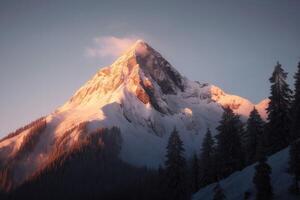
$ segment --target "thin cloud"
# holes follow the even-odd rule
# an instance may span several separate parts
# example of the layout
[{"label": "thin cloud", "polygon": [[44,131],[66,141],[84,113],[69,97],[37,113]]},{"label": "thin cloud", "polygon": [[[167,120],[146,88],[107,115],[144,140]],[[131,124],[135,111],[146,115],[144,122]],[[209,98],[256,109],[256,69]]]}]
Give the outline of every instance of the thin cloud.
[{"label": "thin cloud", "polygon": [[86,48],[86,52],[85,52],[87,57],[96,58],[111,57],[115,57],[119,56],[135,42],[138,38],[134,37],[122,37],[107,36],[103,37],[98,37],[94,38],[93,43],[93,47],[90,47]]}]

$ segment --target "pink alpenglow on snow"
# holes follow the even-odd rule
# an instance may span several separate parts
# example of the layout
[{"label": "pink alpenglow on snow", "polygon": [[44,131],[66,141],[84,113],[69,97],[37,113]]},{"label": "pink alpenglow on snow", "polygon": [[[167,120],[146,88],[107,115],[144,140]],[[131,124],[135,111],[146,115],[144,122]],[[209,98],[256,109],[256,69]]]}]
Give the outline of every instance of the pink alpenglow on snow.
[{"label": "pink alpenglow on snow", "polygon": [[[144,41],[138,40],[130,47],[112,64],[101,69],[89,80],[63,105],[54,112],[45,117],[47,126],[40,132],[32,150],[27,155],[26,159],[18,159],[15,163],[19,176],[14,178],[14,185],[20,183],[39,169],[42,164],[46,163],[55,146],[62,145],[58,141],[64,140],[64,148],[68,148],[78,141],[79,134],[89,134],[100,128],[116,126],[120,128],[123,140],[121,155],[121,159],[136,166],[145,166],[156,168],[165,161],[165,145],[175,125],[185,145],[186,157],[190,158],[194,152],[198,152],[201,142],[208,127],[216,134],[214,130],[218,123],[223,112],[223,106],[229,106],[246,120],[254,105],[265,118],[266,101],[256,106],[247,99],[237,96],[228,94],[216,86],[209,84],[192,81],[180,74],[163,56]],[[0,142],[0,161],[7,161],[19,151],[24,139],[29,134],[31,127],[12,137],[6,139]],[[132,41],[124,41],[125,46]],[[84,133],[81,128],[83,123],[85,128]],[[102,53],[108,55],[109,51]]]}]

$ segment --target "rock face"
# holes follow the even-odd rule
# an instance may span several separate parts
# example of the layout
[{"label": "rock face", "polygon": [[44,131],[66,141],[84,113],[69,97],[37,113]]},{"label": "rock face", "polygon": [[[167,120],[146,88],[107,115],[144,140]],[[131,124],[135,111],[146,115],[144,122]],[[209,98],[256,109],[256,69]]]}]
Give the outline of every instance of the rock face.
[{"label": "rock face", "polygon": [[[138,166],[158,167],[165,160],[165,149],[168,137],[172,129],[176,126],[184,143],[187,157],[191,156],[195,151],[199,151],[200,144],[207,128],[215,129],[223,111],[222,106],[229,106],[237,113],[246,118],[255,105],[241,97],[227,94],[218,87],[208,84],[191,81],[184,77],[167,61],[156,51],[145,42],[139,40],[123,55],[110,66],[103,68],[98,72],[71,97],[66,103],[51,114],[43,118],[45,125],[37,131],[31,126],[21,129],[0,141],[0,171],[11,165],[9,169],[13,181],[13,185],[17,185],[35,172],[47,162],[55,149],[67,149],[76,144],[84,134],[89,134],[100,128],[116,126],[120,128],[123,140],[121,158],[128,163]],[[34,142],[30,144],[25,153],[19,153],[26,142],[28,143],[28,135],[34,135]],[[260,113],[266,115],[264,111],[267,102],[258,106]],[[15,154],[20,155],[17,160],[13,158]]]},{"label": "rock face", "polygon": [[161,103],[163,100],[160,96],[171,94],[176,95],[178,91],[184,91],[184,78],[157,52],[146,43],[143,41],[139,40],[122,56],[113,63],[112,65],[101,70],[84,86],[79,90],[63,108],[63,109],[67,109],[70,107],[83,106],[94,104],[94,100],[99,97],[117,90],[121,87],[125,87],[129,91],[136,94],[138,98],[145,104],[149,103],[158,111],[162,113],[168,113]]}]

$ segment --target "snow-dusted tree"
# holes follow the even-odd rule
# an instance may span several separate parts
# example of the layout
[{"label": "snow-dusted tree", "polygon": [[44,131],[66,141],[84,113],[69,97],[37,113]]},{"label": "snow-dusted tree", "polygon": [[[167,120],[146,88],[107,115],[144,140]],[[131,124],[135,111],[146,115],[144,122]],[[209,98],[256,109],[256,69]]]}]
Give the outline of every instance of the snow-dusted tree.
[{"label": "snow-dusted tree", "polygon": [[184,149],[182,140],[181,140],[177,131],[175,127],[173,131],[174,132],[172,132],[168,141],[167,150],[166,160],[165,165],[165,172],[166,184],[168,192],[168,195],[170,199],[178,200],[187,199],[188,197],[187,192],[186,169],[186,161],[183,154],[184,154]]},{"label": "snow-dusted tree", "polygon": [[292,104],[292,122],[291,131],[292,139],[295,139],[300,138],[300,63],[299,61],[296,74],[294,76],[295,81],[294,85],[295,87],[294,96]]},{"label": "snow-dusted tree", "polygon": [[290,192],[294,194],[300,194],[299,182],[300,180],[300,141],[297,141],[292,143],[289,152],[289,172],[293,177],[293,182],[291,186],[290,187]]},{"label": "snow-dusted tree", "polygon": [[215,169],[214,158],[215,149],[214,148],[214,140],[211,134],[211,133],[210,129],[207,129],[207,131],[202,143],[200,157],[200,187],[202,187],[214,181],[216,174],[215,176],[216,171],[213,169]]},{"label": "snow-dusted tree", "polygon": [[193,192],[197,192],[199,189],[199,184],[200,186],[199,181],[199,160],[197,154],[194,154],[192,160],[192,187]]},{"label": "snow-dusted tree", "polygon": [[242,148],[241,141],[240,137],[243,131],[243,126],[238,115],[234,114],[231,108],[227,107],[224,110],[220,124],[217,129],[220,133],[216,136],[217,140],[216,155],[216,159],[218,171],[218,178],[222,178],[243,167],[244,160],[244,156]]},{"label": "snow-dusted tree", "polygon": [[268,117],[268,122],[266,127],[267,129],[267,141],[268,145],[269,153],[274,153],[280,150],[288,145],[290,137],[290,131],[291,117],[290,113],[291,105],[291,98],[292,92],[289,87],[286,81],[287,73],[283,69],[281,65],[278,61],[271,78],[269,79],[271,83],[271,94],[269,98],[271,100],[267,109]]},{"label": "snow-dusted tree", "polygon": [[263,157],[255,167],[255,174],[253,178],[253,182],[256,188],[256,200],[269,200],[273,199],[273,191],[271,183],[271,177],[270,177],[272,170],[270,166],[266,163],[266,157]]},{"label": "snow-dusted tree", "polygon": [[225,200],[226,198],[225,194],[224,193],[223,189],[219,183],[218,181],[217,183],[213,190],[214,190],[214,193],[213,200]]},{"label": "snow-dusted tree", "polygon": [[264,122],[258,112],[256,108],[254,108],[251,112],[249,117],[247,121],[247,128],[245,138],[246,136],[246,145],[245,149],[247,164],[250,164],[257,160],[256,159],[258,153],[259,143],[262,138],[263,133],[264,129]]}]

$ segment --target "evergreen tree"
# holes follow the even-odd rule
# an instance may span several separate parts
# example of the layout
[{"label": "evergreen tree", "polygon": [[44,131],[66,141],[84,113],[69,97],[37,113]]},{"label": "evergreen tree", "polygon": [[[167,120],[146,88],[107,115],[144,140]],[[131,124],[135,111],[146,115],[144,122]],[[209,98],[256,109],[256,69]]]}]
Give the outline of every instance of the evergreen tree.
[{"label": "evergreen tree", "polygon": [[267,146],[265,142],[267,140],[263,137],[265,137],[265,134],[263,134],[263,136],[262,134],[258,140],[258,144],[255,158],[255,161],[258,161],[264,158],[265,156],[266,158],[267,152],[266,146]]},{"label": "evergreen tree", "polygon": [[271,182],[271,176],[270,178],[271,171],[271,167],[266,163],[266,159],[264,156],[255,167],[255,174],[253,178],[253,182],[256,188],[256,200],[269,200],[273,199],[273,192]]},{"label": "evergreen tree", "polygon": [[247,164],[251,164],[255,162],[257,158],[259,145],[261,139],[262,139],[264,127],[264,123],[259,114],[256,108],[254,108],[251,112],[249,117],[247,121],[246,141],[246,146],[245,148],[246,152]]},{"label": "evergreen tree", "polygon": [[214,188],[214,193],[213,200],[225,200],[226,198],[226,197],[222,188],[220,184],[219,185],[219,181]]},{"label": "evergreen tree", "polygon": [[219,172],[218,173],[219,177],[217,178],[222,178],[227,176],[236,170],[243,168],[244,157],[242,149],[240,136],[243,131],[243,126],[240,120],[238,115],[234,114],[230,107],[226,107],[228,108],[224,108],[224,112],[221,119],[220,124],[217,129],[220,133],[216,136],[217,140],[217,146],[216,150],[217,162]]},{"label": "evergreen tree", "polygon": [[165,163],[165,170],[166,170],[165,174],[166,178],[166,186],[168,190],[168,194],[170,199],[178,200],[187,199],[188,197],[187,193],[186,172],[186,161],[184,157],[184,152],[183,143],[179,136],[177,131],[175,127],[173,132],[172,132],[168,142],[167,149],[167,153],[166,157],[167,159]]},{"label": "evergreen tree", "polygon": [[214,140],[211,134],[211,133],[210,129],[207,129],[207,131],[202,143],[200,157],[200,187],[202,187],[206,185],[215,181],[215,173],[216,173],[214,169],[215,168],[214,159]]},{"label": "evergreen tree", "polygon": [[13,185],[12,180],[12,176],[10,167],[4,166],[6,167],[3,167],[0,171],[0,192],[2,191],[3,193],[8,192],[11,190]]},{"label": "evergreen tree", "polygon": [[296,74],[294,75],[295,83],[294,82],[295,89],[293,101],[292,106],[292,124],[291,131],[292,139],[296,139],[300,137],[300,61],[298,64],[298,68]]},{"label": "evergreen tree", "polygon": [[199,160],[196,154],[194,154],[192,161],[192,188],[193,192],[197,192],[199,189]]},{"label": "evergreen tree", "polygon": [[[166,170],[160,165],[159,164],[158,173],[158,187],[159,187],[161,191],[166,191],[167,190],[166,185]],[[168,194],[167,194],[164,192],[162,192],[160,195],[160,199],[166,199],[168,198]]]},{"label": "evergreen tree", "polygon": [[158,170],[159,181],[160,187],[164,187],[165,185],[164,186],[165,181],[164,183],[165,177],[164,179],[165,175],[165,171],[160,164]]},{"label": "evergreen tree", "polygon": [[290,130],[291,118],[290,114],[291,100],[291,96],[292,92],[289,88],[289,86],[286,82],[287,74],[278,62],[270,79],[271,85],[271,96],[269,97],[270,101],[269,105],[267,109],[268,116],[267,131],[267,139],[266,137],[268,143],[269,153],[274,153],[280,150],[288,145],[290,137]]},{"label": "evergreen tree", "polygon": [[293,176],[293,180],[294,179],[292,184],[290,187],[290,192],[294,194],[300,194],[299,184],[300,178],[300,141],[298,141],[293,143],[292,142],[289,152],[289,173]]}]

